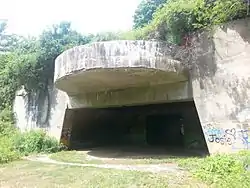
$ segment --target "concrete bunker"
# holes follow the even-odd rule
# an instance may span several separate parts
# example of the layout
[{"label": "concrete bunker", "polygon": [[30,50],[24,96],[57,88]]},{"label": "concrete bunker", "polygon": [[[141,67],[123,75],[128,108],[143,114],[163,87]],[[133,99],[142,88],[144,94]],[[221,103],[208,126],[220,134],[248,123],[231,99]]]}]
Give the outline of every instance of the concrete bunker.
[{"label": "concrete bunker", "polygon": [[[204,136],[210,153],[223,153],[234,152],[250,148],[250,121],[249,114],[250,102],[249,98],[250,94],[250,71],[249,64],[250,54],[249,19],[242,19],[233,21],[216,28],[213,33],[207,32],[193,34],[191,46],[177,46],[157,41],[113,41],[93,43],[75,47],[64,52],[58,56],[55,62],[54,83],[48,87],[49,95],[48,101],[30,102],[28,96],[16,94],[14,109],[16,116],[16,126],[23,131],[38,128],[43,128],[51,135],[67,144],[75,133],[71,131],[73,121],[69,120],[76,114],[89,114],[91,110],[98,113],[104,109],[109,110],[124,106],[146,106],[150,104],[172,104],[193,102],[197,111],[202,132],[198,137]],[[188,133],[186,125],[185,130],[185,140],[196,140],[197,135],[192,135],[192,132]],[[197,141],[191,142],[184,142],[188,145],[197,145]],[[47,117],[45,122],[41,125],[40,121],[41,117]],[[41,104],[44,104],[47,110],[43,110]],[[145,114],[137,118],[145,119]],[[36,99],[36,92],[32,98]]]},{"label": "concrete bunker", "polygon": [[[68,144],[72,149],[81,149],[90,147],[111,146],[138,146],[140,147],[145,146],[166,148],[195,149],[207,150],[205,141],[194,103],[192,97],[192,90],[189,79],[189,74],[179,61],[172,59],[169,55],[169,47],[165,43],[148,41],[110,41],[112,42],[95,43],[85,46],[81,46],[73,48],[65,52],[57,58],[55,73],[55,86],[59,89],[67,93],[69,97],[69,105],[65,116],[62,134],[62,140]],[[70,133],[70,137],[64,136]]]}]

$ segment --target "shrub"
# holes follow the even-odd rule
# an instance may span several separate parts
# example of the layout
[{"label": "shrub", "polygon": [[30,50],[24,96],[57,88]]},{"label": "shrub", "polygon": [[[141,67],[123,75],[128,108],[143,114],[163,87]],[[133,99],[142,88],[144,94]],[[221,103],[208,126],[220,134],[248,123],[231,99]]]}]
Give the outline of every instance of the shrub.
[{"label": "shrub", "polygon": [[0,164],[5,163],[18,159],[21,156],[18,154],[19,153],[15,151],[13,147],[13,143],[10,137],[6,136],[0,135]]},{"label": "shrub", "polygon": [[11,110],[6,108],[7,109],[5,109],[1,111],[0,112],[0,136],[2,135],[6,135],[10,134],[14,131],[14,127],[12,121],[12,115]]},{"label": "shrub", "polygon": [[62,145],[58,143],[56,139],[53,138],[48,136],[44,131],[38,130],[33,130],[33,131],[22,133],[17,134],[14,140],[14,144],[15,150],[16,150],[20,153],[26,155],[32,153],[51,153],[59,151],[63,149]]},{"label": "shrub", "polygon": [[12,122],[12,115],[11,110],[6,108],[0,111],[0,164],[9,162],[19,158],[19,153],[14,150],[12,136],[15,131],[15,129]]},{"label": "shrub", "polygon": [[206,180],[207,179],[211,179],[211,178],[216,181],[218,179],[220,179],[229,175],[233,173],[243,173],[244,171],[244,169],[242,163],[238,160],[233,157],[234,156],[226,155],[217,155],[215,156],[207,157],[199,167],[197,170],[196,175],[201,178]]},{"label": "shrub", "polygon": [[194,173],[195,176],[209,183],[214,184],[218,187],[232,188],[240,186],[243,187],[250,187],[250,171],[247,170],[247,165],[249,165],[250,152],[242,152],[238,154],[228,155],[217,155],[208,157],[202,160],[199,164],[197,168]]},{"label": "shrub", "polygon": [[42,153],[40,152],[49,153],[56,152],[61,150],[64,149],[57,141],[57,140],[51,137],[50,137],[44,132],[40,130],[34,130],[29,132],[21,133],[14,127],[13,120],[13,115],[10,109],[6,108],[0,111],[0,164],[9,162],[15,160],[19,158],[23,155],[27,155],[31,153]]}]

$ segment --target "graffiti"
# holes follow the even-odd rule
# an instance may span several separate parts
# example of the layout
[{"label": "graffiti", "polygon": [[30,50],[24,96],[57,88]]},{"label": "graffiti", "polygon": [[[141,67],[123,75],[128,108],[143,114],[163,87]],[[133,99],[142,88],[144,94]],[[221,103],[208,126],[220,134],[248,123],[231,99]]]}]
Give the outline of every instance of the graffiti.
[{"label": "graffiti", "polygon": [[[247,128],[241,129],[236,128],[226,129],[213,127],[211,124],[209,124],[203,127],[203,128],[205,136],[207,141],[211,143],[219,144],[227,146],[231,146],[232,149],[240,150],[241,149],[250,149],[250,128],[247,124]],[[239,124],[238,127],[240,127]]]},{"label": "graffiti", "polygon": [[225,130],[213,128],[214,129],[209,129],[208,132],[208,141],[212,143],[219,143],[223,145],[228,144],[228,145],[232,145],[236,138],[236,131],[233,127],[233,129],[227,129]]},{"label": "graffiti", "polygon": [[242,141],[243,146],[244,144],[245,149],[249,149],[250,145],[250,129],[241,129],[243,130],[239,130],[239,137]]},{"label": "graffiti", "polygon": [[204,126],[204,133],[207,141],[211,143],[215,143],[223,145],[231,145],[235,143],[236,137],[236,130],[235,128],[229,129],[217,128],[211,125],[212,124],[206,124],[208,125]]},{"label": "graffiti", "polygon": [[214,142],[219,143],[223,145],[225,144],[232,145],[232,139],[231,138],[227,138],[225,135],[222,137],[218,137],[215,135],[208,135],[211,137],[209,138],[208,139],[209,142]]},{"label": "graffiti", "polygon": [[69,128],[65,129],[63,129],[62,131],[61,140],[61,144],[62,142],[65,146],[69,146],[69,145],[71,134],[71,129]]},{"label": "graffiti", "polygon": [[235,142],[236,138],[236,132],[235,128],[229,129],[216,128],[214,127],[210,124],[209,124],[204,127],[204,132],[208,142],[213,143],[217,143],[223,145],[231,145]]},{"label": "graffiti", "polygon": [[226,129],[225,132],[227,135],[232,136],[235,141],[236,137],[236,132],[235,128],[231,128],[233,129]]}]

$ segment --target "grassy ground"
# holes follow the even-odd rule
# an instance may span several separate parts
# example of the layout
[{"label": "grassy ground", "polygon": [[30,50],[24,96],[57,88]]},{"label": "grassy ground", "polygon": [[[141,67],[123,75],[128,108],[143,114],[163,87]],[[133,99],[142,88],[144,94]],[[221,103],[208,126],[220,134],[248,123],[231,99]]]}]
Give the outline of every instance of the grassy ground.
[{"label": "grassy ground", "polygon": [[250,187],[250,151],[244,151],[239,153],[233,154],[216,155],[203,158],[188,157],[184,158],[178,157],[172,158],[167,156],[161,159],[154,158],[128,159],[123,159],[109,160],[101,158],[92,160],[86,153],[73,151],[69,151],[67,152],[63,152],[57,153],[52,155],[51,158],[61,161],[67,162],[88,163],[96,163],[115,164],[113,163],[122,164],[156,164],[173,163],[177,164],[182,167],[186,168],[194,177],[199,179],[204,182],[217,188],[234,188],[239,187],[246,188]]},{"label": "grassy ground", "polygon": [[58,161],[74,163],[89,164],[103,164],[105,163],[101,160],[92,159],[94,160],[89,160],[86,152],[69,151],[60,151],[62,152],[55,153],[51,155],[50,154],[50,158]]},{"label": "grassy ground", "polygon": [[108,169],[104,169],[89,167],[79,167],[67,166],[51,164],[46,164],[37,162],[23,161],[20,161],[0,166],[0,188],[36,188],[55,188],[53,187],[62,188],[70,188],[83,187],[90,188],[94,187],[109,188],[135,188],[139,187],[144,188],[155,188],[178,187],[201,187],[193,181],[188,177],[162,174],[155,174],[143,172],[133,171],[128,171]]},{"label": "grassy ground", "polygon": [[[249,151],[231,155],[219,155],[203,158],[179,158],[153,159],[136,159],[136,162],[129,165],[139,164],[170,163],[176,163],[190,171],[181,171],[153,173],[136,171],[130,171],[89,167],[82,167],[54,164],[48,164],[39,162],[23,161],[15,162],[3,165],[0,165],[0,187],[3,188],[11,187],[15,188],[29,188],[63,187],[80,187],[123,188],[132,188],[141,187],[145,188],[154,187],[174,187],[197,187],[234,188],[239,187],[246,188],[250,187],[250,154]],[[64,151],[52,155],[51,157],[59,161],[72,162],[91,164],[108,164],[113,162],[94,159],[90,160],[85,153],[73,151]],[[126,162],[127,159],[122,159],[126,165],[132,161]],[[206,183],[206,185],[195,179],[195,177]],[[122,161],[116,161],[117,163]]]},{"label": "grassy ground", "polygon": [[187,157],[189,158],[167,156],[159,158],[160,157],[155,157],[135,158],[125,158],[127,159],[121,158],[110,159],[106,158],[93,158],[90,156],[85,152],[81,151],[82,152],[76,151],[63,151],[61,152],[55,153],[50,156],[50,158],[56,160],[64,162],[78,163],[87,164],[85,163],[92,164],[107,164],[105,163],[112,164],[160,164],[173,163],[177,163],[181,164],[186,162],[184,161],[195,160],[199,160],[199,158],[195,158]]}]

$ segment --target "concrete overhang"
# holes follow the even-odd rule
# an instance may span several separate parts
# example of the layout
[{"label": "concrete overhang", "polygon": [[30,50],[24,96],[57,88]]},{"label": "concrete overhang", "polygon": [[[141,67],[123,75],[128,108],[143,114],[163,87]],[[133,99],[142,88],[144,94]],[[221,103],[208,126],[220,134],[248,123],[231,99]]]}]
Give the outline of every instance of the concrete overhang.
[{"label": "concrete overhang", "polygon": [[173,55],[177,51],[167,44],[167,43],[155,41],[110,41],[108,42],[99,42],[75,47],[64,52],[58,56],[55,62],[55,74],[54,78],[56,87],[72,96],[82,93],[88,93],[112,90],[117,90],[125,88],[144,87],[162,84],[171,84],[179,82],[187,81],[188,79],[183,66],[180,61],[174,60]]}]

